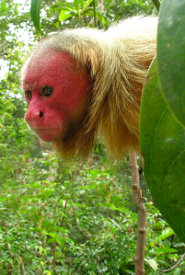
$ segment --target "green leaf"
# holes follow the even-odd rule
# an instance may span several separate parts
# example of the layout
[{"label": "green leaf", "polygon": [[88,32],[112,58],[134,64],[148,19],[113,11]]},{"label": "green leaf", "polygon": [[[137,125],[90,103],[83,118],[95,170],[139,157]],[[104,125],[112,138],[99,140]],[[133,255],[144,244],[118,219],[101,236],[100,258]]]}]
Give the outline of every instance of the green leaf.
[{"label": "green leaf", "polygon": [[166,103],[163,98],[157,70],[157,63],[155,59],[149,70],[146,83],[143,92],[141,107],[140,136],[141,149],[145,162],[145,174],[146,180],[153,198],[157,206],[172,228],[184,241],[185,239],[185,158],[185,129],[180,126],[180,125],[169,110]]},{"label": "green leaf", "polygon": [[97,13],[96,11],[96,14],[100,21],[103,26],[105,26],[106,22],[106,18],[98,11]]},{"label": "green leaf", "polygon": [[83,1],[84,0],[74,0],[74,6],[77,12],[79,10],[80,6],[81,3],[82,5]]},{"label": "green leaf", "polygon": [[168,227],[164,229],[163,228],[162,234],[158,236],[155,240],[155,243],[159,243],[160,240],[164,240],[168,238],[173,235],[174,235],[174,231],[170,228]]},{"label": "green leaf", "polygon": [[159,75],[164,94],[167,100],[171,110],[172,110],[179,121],[185,126],[185,34],[184,36],[185,28],[185,18],[184,14],[185,8],[185,0],[164,0],[161,7],[159,16],[158,39],[158,53]]},{"label": "green leaf", "polygon": [[37,30],[40,30],[40,12],[42,0],[31,0],[31,15],[34,25]]},{"label": "green leaf", "polygon": [[83,1],[83,10],[87,8],[88,6],[89,8],[89,6],[93,1],[94,0],[89,0],[87,1]]},{"label": "green leaf", "polygon": [[63,9],[60,13],[59,17],[59,21],[61,22],[71,17],[72,15],[71,11],[70,11],[67,9]]}]

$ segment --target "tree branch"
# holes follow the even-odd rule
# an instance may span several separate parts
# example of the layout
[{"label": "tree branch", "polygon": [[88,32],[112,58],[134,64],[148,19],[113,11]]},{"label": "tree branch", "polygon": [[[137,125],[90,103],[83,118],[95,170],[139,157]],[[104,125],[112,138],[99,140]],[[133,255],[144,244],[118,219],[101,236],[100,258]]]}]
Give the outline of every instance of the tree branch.
[{"label": "tree branch", "polygon": [[161,271],[165,273],[168,272],[169,272],[173,270],[182,262],[185,257],[185,254],[183,254],[180,258],[178,262],[174,265],[168,269],[164,270]]},{"label": "tree branch", "polygon": [[136,250],[135,269],[135,275],[142,275],[145,273],[144,269],[144,265],[145,245],[146,225],[146,209],[144,204],[144,200],[142,196],[142,192],[140,187],[139,178],[139,174],[137,164],[137,155],[134,153],[130,153],[130,164],[132,181],[132,185],[133,195],[134,201],[138,215],[138,225],[137,246]]}]

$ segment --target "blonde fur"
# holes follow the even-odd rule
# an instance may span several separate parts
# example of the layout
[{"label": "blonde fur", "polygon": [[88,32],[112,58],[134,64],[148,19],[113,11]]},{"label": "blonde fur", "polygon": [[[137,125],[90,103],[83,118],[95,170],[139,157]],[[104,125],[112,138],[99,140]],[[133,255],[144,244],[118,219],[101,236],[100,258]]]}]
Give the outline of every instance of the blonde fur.
[{"label": "blonde fur", "polygon": [[57,51],[62,51],[70,53],[77,61],[80,66],[86,66],[90,71],[93,81],[93,87],[91,93],[91,100],[84,114],[78,120],[75,124],[72,131],[68,134],[64,140],[55,142],[55,147],[64,157],[74,155],[87,156],[93,145],[94,139],[98,133],[103,136],[106,146],[112,157],[117,158],[121,158],[126,151],[135,150],[139,151],[139,123],[141,94],[147,71],[150,64],[156,52],[156,40],[157,18],[153,17],[138,17],[129,18],[117,25],[111,26],[107,31],[85,28],[70,30],[65,30],[48,37],[40,42],[35,48],[25,64],[23,68],[23,79],[28,65],[31,62],[38,59],[40,54],[47,56],[48,49],[53,49]]}]

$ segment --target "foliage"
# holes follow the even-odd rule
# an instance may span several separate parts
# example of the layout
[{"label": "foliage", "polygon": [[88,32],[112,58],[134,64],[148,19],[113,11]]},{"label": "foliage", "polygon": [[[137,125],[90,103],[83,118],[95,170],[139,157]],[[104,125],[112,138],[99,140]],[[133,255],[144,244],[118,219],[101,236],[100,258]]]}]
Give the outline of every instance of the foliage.
[{"label": "foliage", "polygon": [[111,1],[109,0],[105,0],[105,17],[110,21],[108,22],[117,21],[126,17],[131,16],[138,14],[142,14],[149,15],[156,12],[155,11],[154,7],[151,0],[140,0],[139,1],[133,0],[122,1],[116,0]]},{"label": "foliage", "polygon": [[37,144],[38,144],[38,141],[28,129],[24,120],[25,107],[25,103],[21,94],[20,93],[20,86],[18,74],[17,69],[20,70],[21,62],[21,53],[17,50],[13,50],[11,54],[7,55],[9,66],[9,71],[6,76],[6,78],[0,81],[0,155],[1,153],[0,164],[1,169],[0,178],[0,182],[11,181],[16,178],[17,174],[21,172],[21,168],[29,155],[35,151],[38,156],[37,150],[31,144],[31,140]]},{"label": "foliage", "polygon": [[[49,152],[43,154],[42,158],[30,159],[13,184],[1,184],[1,196],[0,203],[1,219],[0,223],[1,229],[0,245],[1,249],[1,259],[0,268],[1,274],[24,272],[30,274],[134,274],[134,258],[136,242],[136,224],[137,216],[132,203],[127,200],[131,196],[130,183],[130,176],[127,176],[128,165],[127,161],[120,164],[115,163],[111,164],[97,155],[87,163],[81,164],[74,162],[66,163],[58,159]],[[148,214],[146,261],[146,268],[152,275],[155,264],[163,268],[176,261],[177,255],[183,248],[184,244],[176,245],[176,238],[151,202],[147,204]],[[184,264],[179,267],[183,269]]]},{"label": "foliage", "polygon": [[[115,0],[104,0],[104,7],[103,11],[100,11],[97,4],[97,1],[89,0],[75,0],[70,2],[68,1],[63,1],[59,2],[57,1],[53,3],[46,1],[44,1],[48,8],[44,8],[45,16],[42,16],[42,6],[40,6],[41,22],[41,32],[45,33],[52,29],[56,31],[56,29],[66,28],[66,26],[75,27],[85,26],[89,25],[91,27],[96,24],[98,28],[107,27],[114,21],[117,21],[124,18],[137,13],[150,14],[155,11],[154,7],[151,1],[147,0],[148,1],[142,0],[138,1],[132,0],[125,1]],[[34,22],[38,28],[39,23],[38,8],[38,3],[42,2],[39,0],[35,5],[35,9],[37,9],[37,13],[35,13]],[[94,22],[96,21],[95,17],[97,17],[97,24]],[[51,17],[54,20],[51,23]],[[94,10],[94,3],[96,4]],[[33,4],[36,1],[32,1]]]}]

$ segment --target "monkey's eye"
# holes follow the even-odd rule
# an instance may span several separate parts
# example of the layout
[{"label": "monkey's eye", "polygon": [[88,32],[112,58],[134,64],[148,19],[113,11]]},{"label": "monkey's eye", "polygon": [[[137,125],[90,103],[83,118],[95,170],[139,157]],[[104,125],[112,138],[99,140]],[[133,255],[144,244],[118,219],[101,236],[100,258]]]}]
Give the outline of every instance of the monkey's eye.
[{"label": "monkey's eye", "polygon": [[25,92],[26,96],[28,99],[29,100],[33,99],[32,98],[32,91],[30,90],[26,90]]},{"label": "monkey's eye", "polygon": [[51,86],[43,86],[42,89],[42,96],[50,97],[52,95],[54,88]]}]

